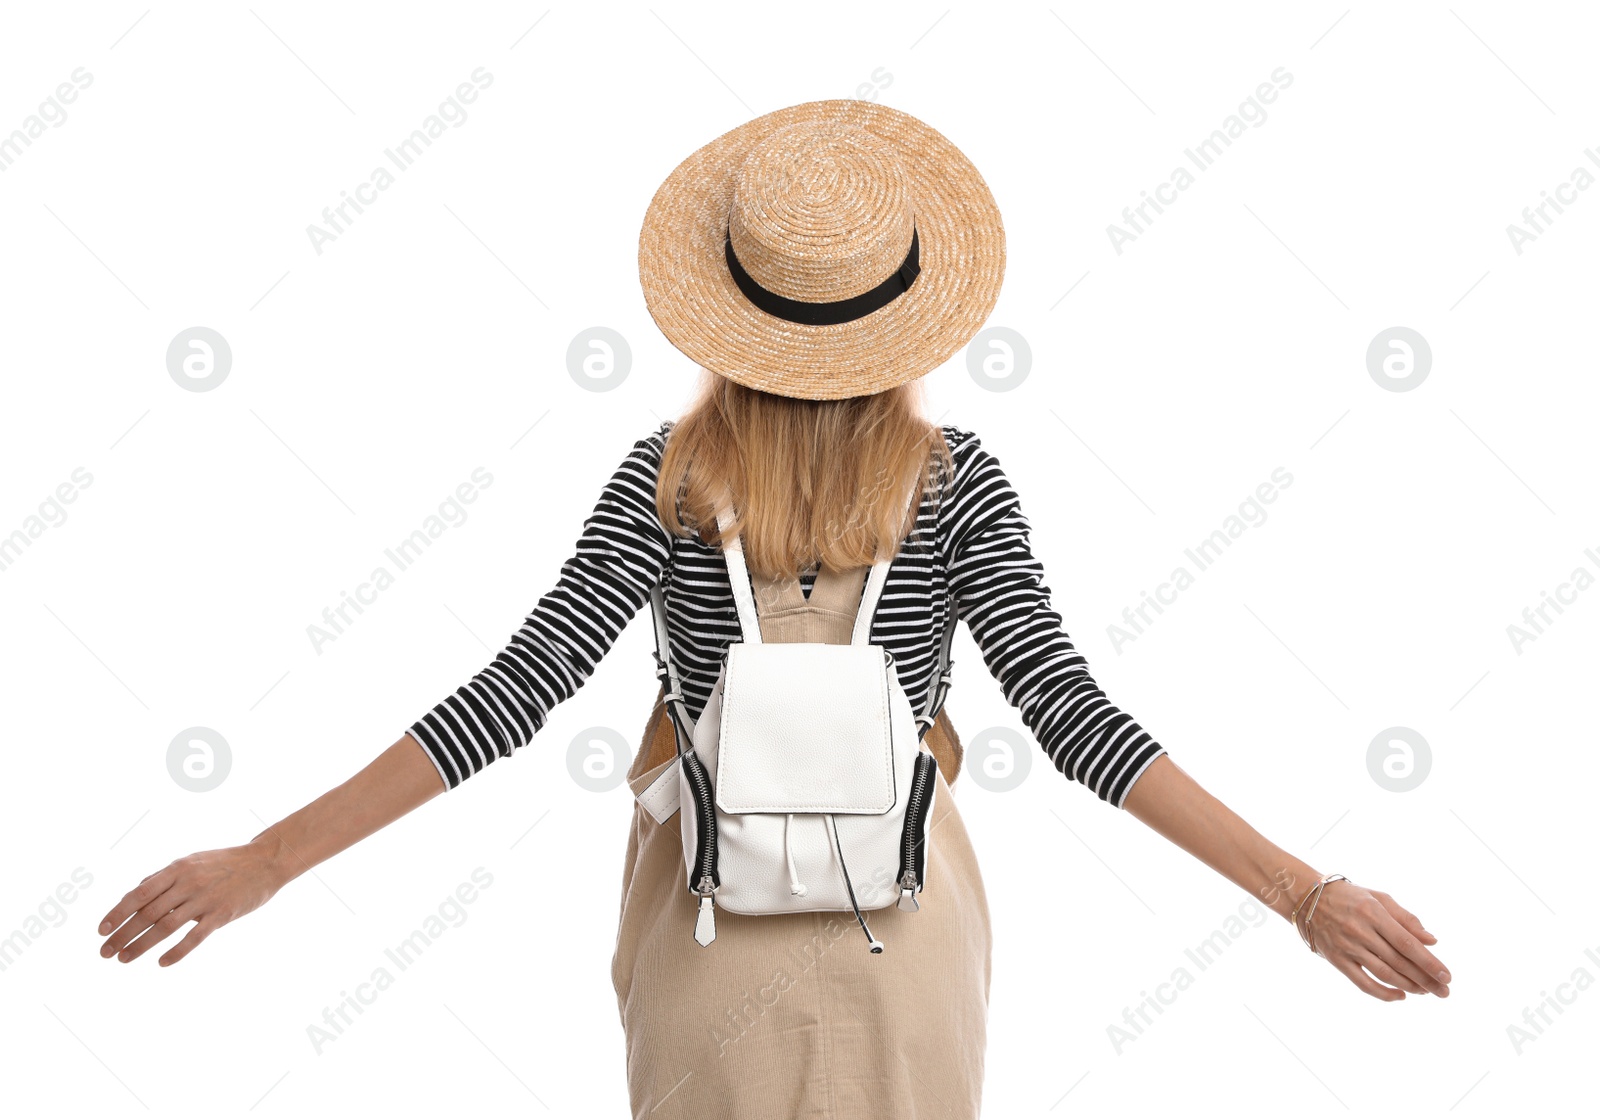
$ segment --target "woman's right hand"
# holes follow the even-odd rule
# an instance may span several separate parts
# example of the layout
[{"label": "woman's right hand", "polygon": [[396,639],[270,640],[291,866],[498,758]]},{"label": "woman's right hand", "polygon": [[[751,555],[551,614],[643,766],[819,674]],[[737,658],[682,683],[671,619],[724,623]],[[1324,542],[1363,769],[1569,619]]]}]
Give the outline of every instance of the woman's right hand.
[{"label": "woman's right hand", "polygon": [[196,926],[157,962],[164,967],[181,960],[216,929],[260,907],[289,881],[446,790],[441,772],[416,740],[407,733],[351,778],[265,830],[247,844],[188,855],[147,877],[104,916],[99,933],[110,935],[100,948],[100,956],[132,961],[191,921]]},{"label": "woman's right hand", "polygon": [[149,876],[127,894],[105,915],[98,932],[109,935],[100,948],[101,957],[115,956],[124,963],[132,961],[191,921],[196,923],[186,936],[159,958],[158,964],[164,967],[181,960],[216,929],[262,906],[285,882],[277,864],[276,844],[258,838],[245,845],[195,853],[178,859]]},{"label": "woman's right hand", "polygon": [[1310,929],[1313,951],[1329,961],[1364,992],[1384,1001],[1403,1000],[1407,992],[1448,997],[1451,973],[1430,950],[1438,938],[1424,928],[1420,920],[1383,891],[1371,891],[1343,878],[1327,885],[1311,911],[1297,915],[1298,927]]}]

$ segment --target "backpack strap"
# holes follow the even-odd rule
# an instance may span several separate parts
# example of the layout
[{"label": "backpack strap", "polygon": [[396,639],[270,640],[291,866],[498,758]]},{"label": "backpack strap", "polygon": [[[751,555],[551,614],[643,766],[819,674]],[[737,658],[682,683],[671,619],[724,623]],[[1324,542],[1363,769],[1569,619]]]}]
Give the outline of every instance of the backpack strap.
[{"label": "backpack strap", "polygon": [[[676,671],[671,662],[666,622],[666,609],[661,583],[652,588],[652,611],[655,621],[657,674],[664,688],[663,701],[673,724],[679,759],[693,747],[694,724],[684,703]],[[922,740],[936,721],[951,683],[951,648],[957,620],[947,607],[947,620],[939,652],[936,671],[923,712],[916,716],[918,740]],[[665,823],[679,808],[678,765],[666,766],[639,798],[658,823]]]},{"label": "backpack strap", "polygon": [[[749,570],[743,555],[741,535],[735,535],[728,542],[723,551],[744,642],[759,645],[763,640],[760,629]],[[717,510],[718,527],[725,532],[733,522],[735,515],[730,501],[724,501]]]},{"label": "backpack strap", "polygon": [[[851,644],[868,644],[872,623],[893,556],[876,561],[869,571],[856,617]],[[922,494],[922,479],[919,475],[906,499],[905,513],[912,516]]]},{"label": "backpack strap", "polygon": [[[740,535],[734,535],[723,549],[731,587],[740,622],[743,641],[755,644],[762,641],[750,573],[744,557]],[[858,607],[850,644],[864,645],[869,643],[871,626],[893,557],[885,557],[876,561],[870,568]],[[725,533],[733,523],[735,514],[731,500],[724,490],[724,498],[717,511],[718,527]],[[906,511],[910,513],[912,504],[921,497],[922,482],[920,475],[907,498]]]},{"label": "backpack strap", "polygon": [[[657,676],[664,689],[663,701],[674,726],[679,758],[693,749],[694,720],[689,715],[681,690],[681,683],[670,655],[670,640],[663,578],[651,588],[651,602],[656,642]],[[952,646],[956,624],[952,597],[947,593],[946,624],[940,645],[935,673],[922,713],[916,716],[919,742],[936,721],[951,682]],[[735,536],[724,551],[744,641],[761,641],[754,594],[739,539]],[[852,644],[865,644],[892,558],[876,561],[869,572],[855,622]],[[668,767],[656,780],[652,788],[668,783],[676,790],[676,769]],[[719,526],[725,530],[733,518],[732,505],[726,501],[718,512]],[[670,810],[665,799],[661,801],[663,815],[657,814],[658,822],[667,819],[676,807],[674,796]],[[907,502],[918,500],[922,491],[920,478]]]},{"label": "backpack strap", "polygon": [[952,661],[951,652],[957,621],[954,613],[953,595],[946,594],[946,620],[937,661],[936,672],[922,713],[917,715],[919,741],[923,738],[936,721],[952,680],[951,671]]}]

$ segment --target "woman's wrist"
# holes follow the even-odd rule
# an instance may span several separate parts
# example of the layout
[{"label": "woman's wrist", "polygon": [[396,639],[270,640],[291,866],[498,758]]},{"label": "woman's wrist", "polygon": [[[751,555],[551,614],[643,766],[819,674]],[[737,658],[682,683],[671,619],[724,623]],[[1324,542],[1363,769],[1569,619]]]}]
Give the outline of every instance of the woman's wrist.
[{"label": "woman's wrist", "polygon": [[1296,907],[1321,877],[1321,873],[1310,865],[1279,851],[1277,859],[1269,861],[1258,869],[1257,873],[1261,883],[1256,895],[1266,905],[1286,921],[1290,921]]},{"label": "woman's wrist", "polygon": [[255,852],[267,870],[274,891],[283,887],[306,869],[304,861],[296,856],[292,849],[274,829],[270,827],[249,841],[247,847]]}]

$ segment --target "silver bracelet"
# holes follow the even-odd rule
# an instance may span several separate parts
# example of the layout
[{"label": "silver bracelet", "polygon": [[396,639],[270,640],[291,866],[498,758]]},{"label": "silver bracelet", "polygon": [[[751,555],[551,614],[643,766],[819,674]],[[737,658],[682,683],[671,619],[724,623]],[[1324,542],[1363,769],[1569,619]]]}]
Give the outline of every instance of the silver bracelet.
[{"label": "silver bracelet", "polygon": [[1315,910],[1320,900],[1320,896],[1325,886],[1334,881],[1349,881],[1347,877],[1341,874],[1331,874],[1322,878],[1314,889],[1315,896],[1305,918],[1306,931],[1302,936],[1309,948],[1315,953],[1322,955],[1316,948],[1314,942],[1314,936],[1311,932],[1311,921]]}]

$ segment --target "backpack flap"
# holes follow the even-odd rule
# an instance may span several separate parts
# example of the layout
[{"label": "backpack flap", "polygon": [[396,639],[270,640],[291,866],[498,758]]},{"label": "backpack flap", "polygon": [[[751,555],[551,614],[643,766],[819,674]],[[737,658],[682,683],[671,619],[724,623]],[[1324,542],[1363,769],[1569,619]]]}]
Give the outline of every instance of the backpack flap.
[{"label": "backpack flap", "polygon": [[804,643],[734,643],[729,646],[720,717],[715,794],[717,806],[727,813],[811,813],[886,814],[896,803],[887,655],[880,645]]}]

